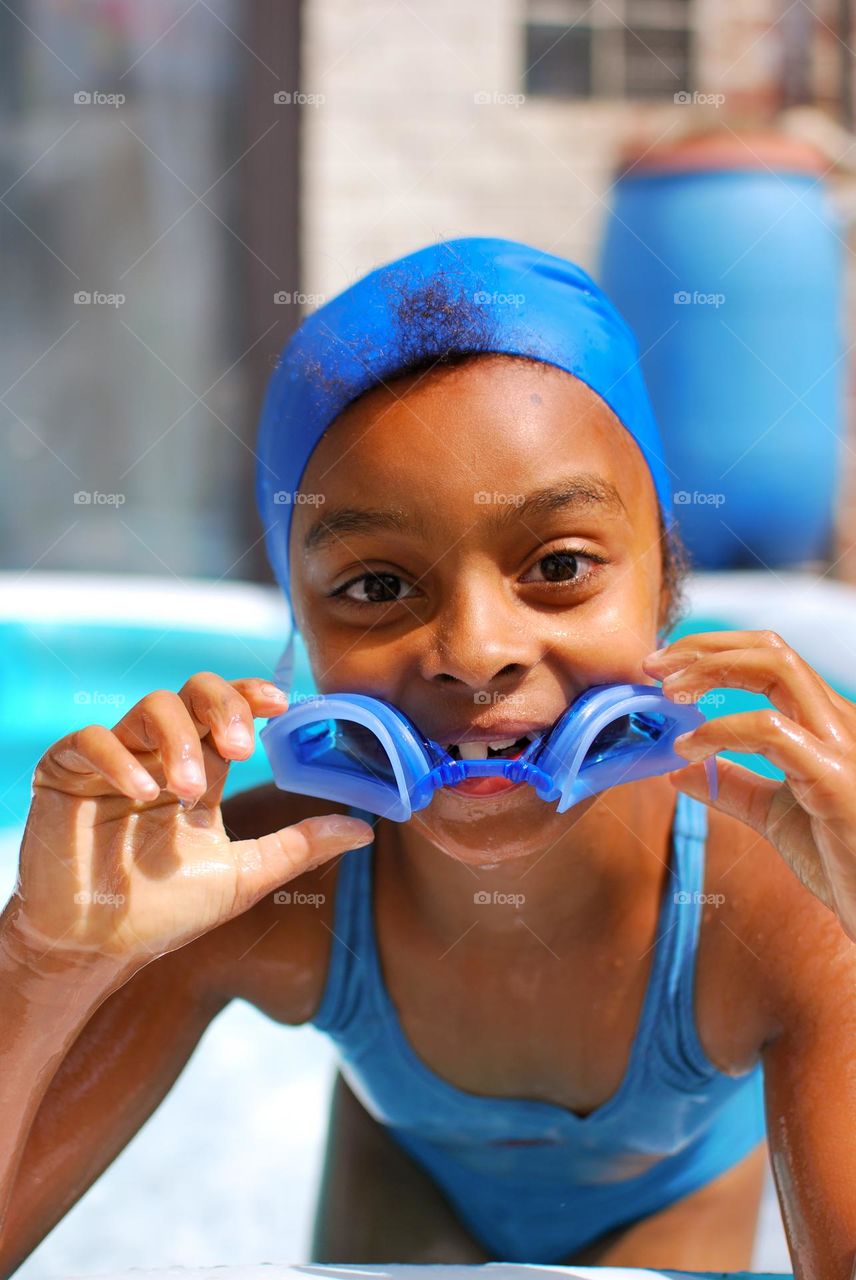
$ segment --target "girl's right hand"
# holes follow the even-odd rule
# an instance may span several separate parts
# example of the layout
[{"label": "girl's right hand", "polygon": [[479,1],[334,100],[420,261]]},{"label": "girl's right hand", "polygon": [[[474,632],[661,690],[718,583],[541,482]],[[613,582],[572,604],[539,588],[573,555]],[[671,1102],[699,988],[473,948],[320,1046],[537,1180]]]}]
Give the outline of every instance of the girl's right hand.
[{"label": "girl's right hand", "polygon": [[307,819],[257,839],[231,841],[224,828],[219,806],[230,762],[253,753],[255,717],[273,717],[286,709],[287,697],[259,678],[228,682],[208,671],[192,676],[178,693],[160,689],[145,696],[111,729],[91,724],[62,738],[50,747],[36,767],[16,886],[4,916],[4,929],[12,928],[17,944],[34,956],[50,953],[50,965],[103,965],[130,972],[246,911],[267,893],[306,870],[373,839],[367,823],[339,815]]}]

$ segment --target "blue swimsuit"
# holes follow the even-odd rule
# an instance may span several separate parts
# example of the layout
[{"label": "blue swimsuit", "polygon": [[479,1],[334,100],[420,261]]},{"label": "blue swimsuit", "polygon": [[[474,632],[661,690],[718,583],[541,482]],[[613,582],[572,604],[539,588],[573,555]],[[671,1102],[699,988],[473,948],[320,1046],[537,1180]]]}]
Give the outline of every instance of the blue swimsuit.
[{"label": "blue swimsuit", "polygon": [[[371,845],[346,853],[339,862],[332,945],[325,989],[312,1025],[329,1035],[339,1048],[341,1073],[366,1109],[440,1186],[462,1222],[496,1261],[555,1264],[613,1229],[640,1219],[691,1193],[743,1158],[765,1137],[762,1064],[737,1077],[723,1074],[708,1061],[697,1037],[693,1008],[694,973],[703,887],[707,811],[704,804],[678,792],[670,866],[660,910],[652,970],[626,1074],[616,1093],[584,1118],[548,1101],[479,1095],[459,1089],[430,1070],[406,1040],[382,977],[374,933]],[[352,808],[351,813],[373,824],[373,815]]]}]

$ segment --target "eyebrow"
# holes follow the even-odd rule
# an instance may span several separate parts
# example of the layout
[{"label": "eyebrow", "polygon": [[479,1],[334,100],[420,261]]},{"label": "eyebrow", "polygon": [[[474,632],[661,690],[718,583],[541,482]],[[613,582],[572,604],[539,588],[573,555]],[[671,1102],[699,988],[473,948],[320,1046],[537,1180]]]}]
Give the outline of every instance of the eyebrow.
[{"label": "eyebrow", "polygon": [[[527,495],[509,494],[495,494],[483,505],[497,507],[487,518],[488,526],[498,532],[517,523],[558,511],[569,513],[596,510],[615,517],[627,516],[627,509],[616,486],[593,473],[579,473],[561,479],[552,485],[535,490]],[[423,521],[399,507],[383,508],[338,507],[317,519],[307,532],[304,541],[304,552],[320,549],[345,535],[389,531],[425,537],[427,532]]]}]

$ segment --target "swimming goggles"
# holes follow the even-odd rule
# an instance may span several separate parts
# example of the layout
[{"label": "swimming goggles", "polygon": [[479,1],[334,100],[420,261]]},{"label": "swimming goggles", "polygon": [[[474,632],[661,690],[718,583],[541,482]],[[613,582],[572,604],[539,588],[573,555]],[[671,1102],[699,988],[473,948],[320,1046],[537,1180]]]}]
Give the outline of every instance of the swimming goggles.
[{"label": "swimming goggles", "polygon": [[[496,777],[530,784],[543,801],[558,801],[556,812],[561,813],[587,797],[622,783],[675,770],[689,763],[672,748],[674,738],[706,722],[695,705],[674,703],[656,685],[614,684],[591,687],[578,697],[545,732],[535,737],[519,756],[461,760],[422,734],[410,718],[388,701],[366,695],[343,692],[304,698],[260,729],[260,736],[279,789],[341,802],[402,823],[429,804],[436,790],[473,778]],[[711,756],[704,762],[711,799],[717,798],[716,762]]]}]

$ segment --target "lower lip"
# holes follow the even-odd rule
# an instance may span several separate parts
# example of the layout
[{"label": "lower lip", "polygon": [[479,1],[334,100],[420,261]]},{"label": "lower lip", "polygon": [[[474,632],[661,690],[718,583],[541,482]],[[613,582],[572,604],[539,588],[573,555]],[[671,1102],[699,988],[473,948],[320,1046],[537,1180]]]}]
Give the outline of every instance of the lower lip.
[{"label": "lower lip", "polygon": [[487,777],[485,778],[473,778],[465,780],[446,789],[453,793],[464,796],[487,797],[506,793],[517,789],[526,784],[522,782],[514,782],[501,777]]}]

